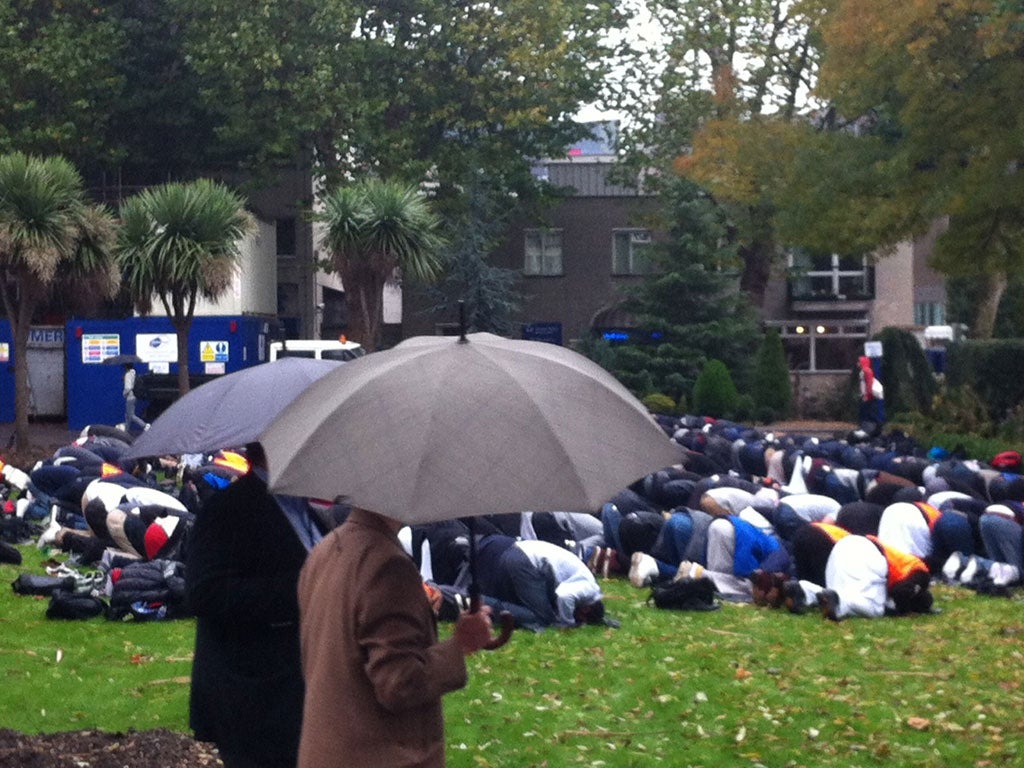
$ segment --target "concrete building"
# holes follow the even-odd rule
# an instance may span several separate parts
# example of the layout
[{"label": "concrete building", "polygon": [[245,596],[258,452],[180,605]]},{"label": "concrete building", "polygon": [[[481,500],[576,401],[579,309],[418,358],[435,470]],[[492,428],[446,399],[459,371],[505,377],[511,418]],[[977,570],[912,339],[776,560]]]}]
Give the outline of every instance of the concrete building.
[{"label": "concrete building", "polygon": [[[505,242],[492,256],[492,264],[520,271],[518,287],[524,299],[519,317],[523,338],[539,338],[569,346],[590,334],[628,334],[630,319],[617,309],[625,288],[641,280],[651,267],[644,254],[664,234],[650,228],[650,216],[659,202],[642,188],[618,185],[610,174],[616,163],[606,144],[593,142],[574,148],[567,157],[542,163],[536,173],[569,194],[540,221],[517,220]],[[937,234],[936,230],[916,241],[902,243],[890,252],[860,258],[792,251],[778,267],[769,284],[761,314],[765,326],[778,328],[787,352],[798,410],[806,417],[834,413],[834,399],[843,391],[866,341],[882,328],[894,326],[913,330],[923,337],[924,327],[945,323],[945,281],[926,264]],[[449,332],[452,318],[431,317],[411,305],[402,326],[402,336]]]}]

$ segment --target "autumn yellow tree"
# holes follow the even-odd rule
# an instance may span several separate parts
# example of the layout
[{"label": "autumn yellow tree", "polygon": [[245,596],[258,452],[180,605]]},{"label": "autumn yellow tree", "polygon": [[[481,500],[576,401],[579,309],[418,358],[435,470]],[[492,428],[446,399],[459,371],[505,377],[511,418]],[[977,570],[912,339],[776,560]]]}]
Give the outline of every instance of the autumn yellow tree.
[{"label": "autumn yellow tree", "polygon": [[947,0],[941,3],[921,0],[897,4],[876,0],[844,0],[835,4],[822,26],[825,53],[818,91],[833,102],[840,113],[871,117],[867,133],[876,183],[873,208],[865,212],[865,228],[889,239],[941,216],[949,224],[937,243],[933,264],[947,275],[980,275],[988,282],[987,300],[979,304],[971,332],[977,337],[990,338],[1008,274],[1024,267],[1024,99],[1020,98],[1024,74],[1024,9],[1020,4],[990,0]]}]

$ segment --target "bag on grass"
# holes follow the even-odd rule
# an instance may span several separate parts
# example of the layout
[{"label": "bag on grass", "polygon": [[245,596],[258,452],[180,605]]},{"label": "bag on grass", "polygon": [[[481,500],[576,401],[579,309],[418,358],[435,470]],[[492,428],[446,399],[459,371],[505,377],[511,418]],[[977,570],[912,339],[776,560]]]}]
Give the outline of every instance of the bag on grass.
[{"label": "bag on grass", "polygon": [[647,603],[653,602],[656,607],[661,609],[707,611],[719,609],[720,605],[715,600],[715,588],[714,583],[707,575],[699,578],[685,578],[665,583],[657,584],[653,587]]},{"label": "bag on grass", "polygon": [[78,620],[89,619],[105,613],[107,609],[107,603],[100,598],[86,593],[78,593],[73,590],[58,589],[52,595],[46,614],[47,619],[69,619]]},{"label": "bag on grass", "polygon": [[58,589],[64,589],[70,591],[75,591],[76,581],[74,576],[66,576],[62,577],[36,574],[22,573],[12,582],[12,587],[15,593],[22,595],[50,596]]}]

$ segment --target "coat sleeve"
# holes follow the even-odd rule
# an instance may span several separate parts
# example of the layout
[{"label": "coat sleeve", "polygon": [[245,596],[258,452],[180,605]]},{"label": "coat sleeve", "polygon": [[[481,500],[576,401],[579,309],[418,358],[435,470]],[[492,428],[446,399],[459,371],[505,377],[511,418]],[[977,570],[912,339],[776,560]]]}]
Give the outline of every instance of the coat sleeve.
[{"label": "coat sleeve", "polygon": [[438,643],[433,615],[414,564],[407,557],[383,560],[367,577],[366,587],[359,601],[358,639],[365,661],[365,671],[380,705],[389,711],[396,712],[419,707],[438,700],[446,693],[463,687],[468,680],[464,657],[453,638]]}]

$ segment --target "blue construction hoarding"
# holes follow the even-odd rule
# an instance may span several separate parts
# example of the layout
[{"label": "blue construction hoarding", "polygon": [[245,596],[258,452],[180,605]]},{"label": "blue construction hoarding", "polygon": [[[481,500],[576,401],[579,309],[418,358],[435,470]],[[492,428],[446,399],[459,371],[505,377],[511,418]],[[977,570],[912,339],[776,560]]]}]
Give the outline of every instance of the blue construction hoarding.
[{"label": "blue construction hoarding", "polygon": [[[78,429],[90,424],[118,424],[124,419],[123,366],[104,364],[103,360],[119,355],[135,355],[142,361],[134,364],[140,384],[150,381],[170,382],[177,374],[177,337],[167,317],[138,317],[119,320],[75,319],[66,324],[67,419],[69,428]],[[193,381],[201,381],[266,361],[267,337],[270,327],[268,319],[249,316],[220,316],[216,317],[194,317],[190,331],[188,347],[189,371]],[[141,415],[154,412],[157,396],[153,387],[152,403],[140,396],[137,412]]]},{"label": "blue construction hoarding", "polygon": [[14,391],[15,387],[14,371],[13,342],[9,322],[4,318],[0,323],[0,422],[7,423],[15,422],[15,411],[14,407],[15,397]]}]

